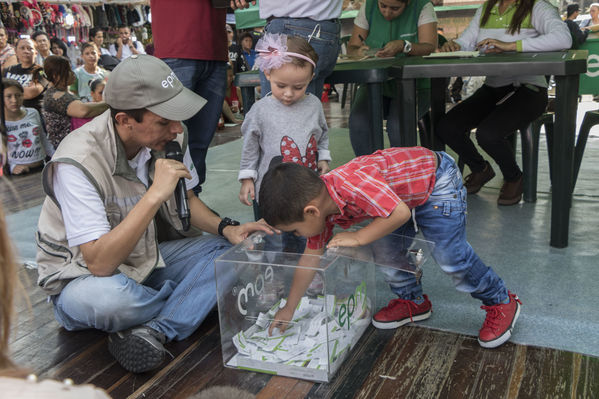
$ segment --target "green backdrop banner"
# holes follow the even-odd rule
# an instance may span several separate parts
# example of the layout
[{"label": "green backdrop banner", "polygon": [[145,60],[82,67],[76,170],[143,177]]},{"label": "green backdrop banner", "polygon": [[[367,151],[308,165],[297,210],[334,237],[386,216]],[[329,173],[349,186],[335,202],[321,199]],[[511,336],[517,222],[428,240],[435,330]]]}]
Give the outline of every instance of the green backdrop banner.
[{"label": "green backdrop banner", "polygon": [[[579,94],[586,94],[599,95],[599,37],[593,38],[591,36],[578,48],[581,50],[588,50],[587,67],[587,72],[580,75],[580,79]],[[594,34],[593,34],[593,36],[599,36]]]}]

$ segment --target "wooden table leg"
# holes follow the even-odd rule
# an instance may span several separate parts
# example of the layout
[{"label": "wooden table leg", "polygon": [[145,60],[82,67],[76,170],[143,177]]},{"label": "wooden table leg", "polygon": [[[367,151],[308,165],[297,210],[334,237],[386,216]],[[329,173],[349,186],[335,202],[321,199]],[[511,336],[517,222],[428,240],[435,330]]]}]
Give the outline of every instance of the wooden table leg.
[{"label": "wooden table leg", "polygon": [[577,100],[579,75],[566,75],[564,76],[555,76],[556,84],[556,94],[555,127],[553,139],[553,160],[551,226],[551,234],[550,245],[557,248],[563,248],[568,246],[569,220],[572,197],[572,184],[574,169],[574,144],[576,123]]}]

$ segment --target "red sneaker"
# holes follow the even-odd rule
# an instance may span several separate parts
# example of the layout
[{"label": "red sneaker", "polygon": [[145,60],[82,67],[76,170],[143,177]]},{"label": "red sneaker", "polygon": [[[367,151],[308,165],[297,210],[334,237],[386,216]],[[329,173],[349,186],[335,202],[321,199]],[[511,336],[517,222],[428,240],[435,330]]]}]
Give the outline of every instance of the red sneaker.
[{"label": "red sneaker", "polygon": [[501,345],[510,339],[512,331],[520,312],[521,301],[519,300],[518,296],[508,291],[510,302],[506,304],[499,304],[491,306],[481,306],[487,313],[486,318],[479,332],[478,343],[485,348],[494,348]]},{"label": "red sneaker", "polygon": [[423,294],[424,300],[421,304],[417,304],[413,301],[398,298],[390,301],[388,305],[377,312],[373,318],[372,323],[376,328],[383,329],[393,329],[411,322],[424,320],[430,317],[432,310],[432,305],[427,296]]}]

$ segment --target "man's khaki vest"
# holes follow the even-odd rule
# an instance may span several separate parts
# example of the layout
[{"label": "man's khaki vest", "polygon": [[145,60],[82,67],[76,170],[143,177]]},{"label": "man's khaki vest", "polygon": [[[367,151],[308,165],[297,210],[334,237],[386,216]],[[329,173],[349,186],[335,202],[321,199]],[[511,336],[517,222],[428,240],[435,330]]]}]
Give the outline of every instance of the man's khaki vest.
[{"label": "man's khaki vest", "polygon": [[[147,187],[138,179],[134,170],[129,166],[123,145],[115,130],[109,111],[106,112],[66,136],[50,161],[44,169],[42,177],[43,188],[47,196],[43,205],[36,234],[38,271],[39,275],[38,284],[51,295],[58,294],[70,280],[83,275],[91,274],[86,265],[79,247],[69,247],[61,211],[54,195],[53,178],[55,163],[59,162],[72,164],[82,170],[97,191],[105,206],[108,221],[112,230],[122,221],[147,191]],[[165,263],[159,252],[158,243],[160,241],[201,234],[197,229],[184,234],[176,209],[174,195],[162,205],[154,218],[126,260],[117,269],[137,282],[141,282],[157,267],[164,267]],[[148,180],[151,185],[156,159],[164,157],[164,152],[152,151]],[[185,128],[185,133],[177,137],[184,153],[187,145],[187,132]]]}]

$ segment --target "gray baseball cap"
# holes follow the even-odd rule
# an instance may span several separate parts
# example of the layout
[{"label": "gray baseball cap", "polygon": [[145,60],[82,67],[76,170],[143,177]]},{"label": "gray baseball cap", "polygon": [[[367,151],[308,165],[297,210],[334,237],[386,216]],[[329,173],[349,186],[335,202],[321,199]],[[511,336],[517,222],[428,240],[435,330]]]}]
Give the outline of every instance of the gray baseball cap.
[{"label": "gray baseball cap", "polygon": [[183,86],[175,74],[165,62],[153,56],[142,54],[138,54],[129,57],[119,63],[110,74],[104,92],[105,102],[111,107],[118,110],[146,109],[168,120],[181,121],[191,118],[206,104],[206,100]]}]

